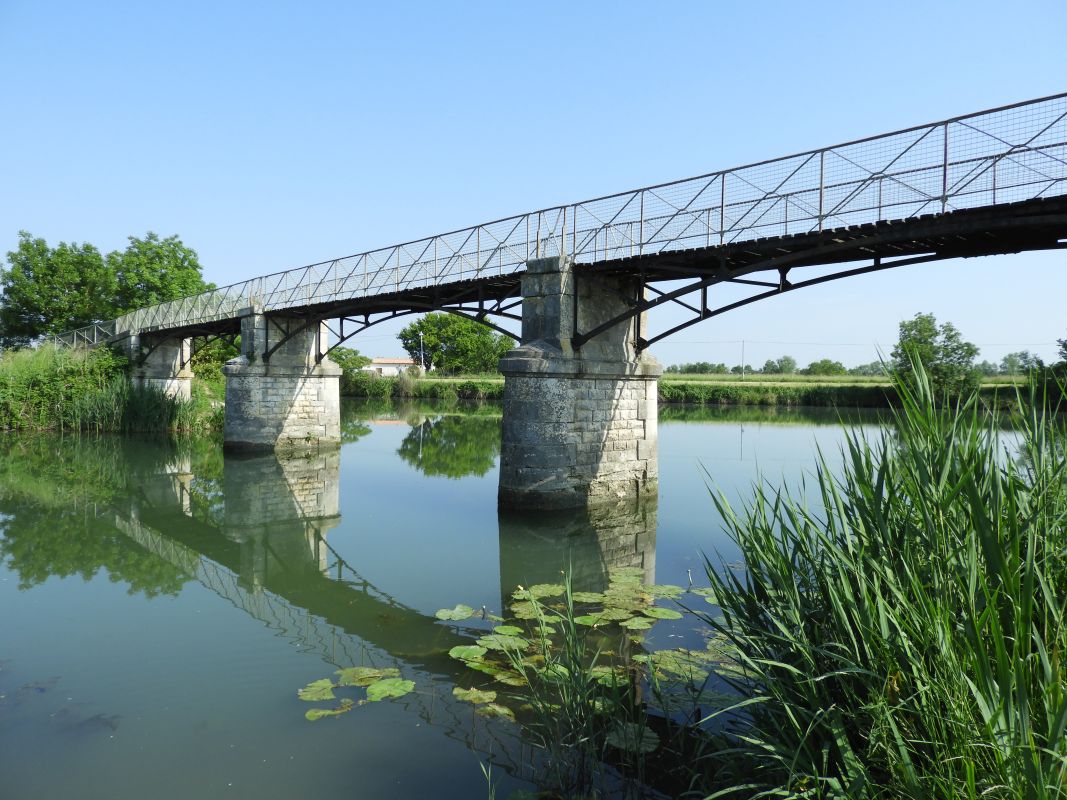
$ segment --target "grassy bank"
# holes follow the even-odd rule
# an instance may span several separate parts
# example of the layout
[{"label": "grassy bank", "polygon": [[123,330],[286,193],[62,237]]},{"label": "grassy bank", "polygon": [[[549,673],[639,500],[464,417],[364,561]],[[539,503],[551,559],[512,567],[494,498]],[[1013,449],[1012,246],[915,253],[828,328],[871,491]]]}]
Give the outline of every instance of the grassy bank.
[{"label": "grassy bank", "polygon": [[0,430],[38,430],[124,432],[189,432],[221,429],[222,413],[219,387],[194,380],[192,401],[181,401],[166,397],[156,390],[131,386],[127,375],[129,366],[126,359],[106,348],[73,350],[45,345],[37,349],[9,351],[0,356]]}]

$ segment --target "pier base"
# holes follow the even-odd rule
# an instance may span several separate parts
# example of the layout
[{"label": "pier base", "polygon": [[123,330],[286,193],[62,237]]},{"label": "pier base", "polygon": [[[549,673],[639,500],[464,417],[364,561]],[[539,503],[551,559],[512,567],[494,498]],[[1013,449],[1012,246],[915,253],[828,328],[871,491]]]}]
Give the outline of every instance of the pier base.
[{"label": "pier base", "polygon": [[251,308],[241,319],[241,355],[225,363],[226,390],[224,445],[227,450],[248,452],[275,451],[285,454],[340,446],[340,413],[339,380],[342,369],[326,358],[317,363],[317,355],[327,338],[323,323],[309,324],[302,319],[269,317]]}]

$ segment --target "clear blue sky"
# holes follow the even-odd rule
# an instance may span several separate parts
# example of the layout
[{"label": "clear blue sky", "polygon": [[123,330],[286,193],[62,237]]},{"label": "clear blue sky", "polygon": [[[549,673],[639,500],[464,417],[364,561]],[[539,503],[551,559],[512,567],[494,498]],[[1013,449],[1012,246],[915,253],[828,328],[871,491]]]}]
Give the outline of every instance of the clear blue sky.
[{"label": "clear blue sky", "polygon": [[[20,228],[50,241],[90,241],[104,250],[122,247],[128,234],[177,234],[199,252],[208,279],[221,284],[542,207],[719,169],[1067,90],[1067,3],[1057,0],[1021,2],[587,2],[493,3],[67,2],[0,0],[0,250],[13,249]],[[769,300],[689,329],[653,349],[663,364],[697,360],[739,362],[742,339],[750,364],[788,353],[803,363],[826,355],[851,365],[872,360],[895,341],[899,321],[925,311],[952,322],[992,361],[1021,348],[1052,359],[1055,339],[1067,336],[1067,253],[1048,253],[946,262],[857,278]],[[370,355],[399,355],[394,327],[373,329],[353,345]]]}]

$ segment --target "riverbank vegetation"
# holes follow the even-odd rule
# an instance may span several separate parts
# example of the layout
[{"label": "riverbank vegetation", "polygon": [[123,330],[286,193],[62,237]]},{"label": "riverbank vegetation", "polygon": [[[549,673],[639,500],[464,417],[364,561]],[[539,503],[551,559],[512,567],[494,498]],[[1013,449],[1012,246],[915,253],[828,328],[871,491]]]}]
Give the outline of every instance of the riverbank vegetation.
[{"label": "riverbank vegetation", "polygon": [[9,350],[0,355],[0,430],[40,430],[118,432],[208,432],[222,428],[221,386],[193,379],[192,400],[184,401],[167,397],[153,388],[131,386],[127,359],[105,347],[90,350],[61,348],[43,345],[35,349]]}]

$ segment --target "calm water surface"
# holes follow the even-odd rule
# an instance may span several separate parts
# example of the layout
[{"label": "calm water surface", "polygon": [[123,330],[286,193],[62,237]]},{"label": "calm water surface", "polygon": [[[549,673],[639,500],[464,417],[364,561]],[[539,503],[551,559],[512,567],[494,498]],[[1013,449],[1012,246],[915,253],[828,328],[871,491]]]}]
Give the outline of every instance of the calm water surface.
[{"label": "calm water surface", "polygon": [[[703,585],[703,553],[731,561],[737,554],[720,532],[708,485],[743,503],[757,477],[795,483],[813,469],[816,446],[832,454],[844,438],[834,413],[661,408],[659,503],[608,508],[592,514],[498,515],[496,507],[499,408],[479,407],[348,405],[344,413],[345,442],[338,455],[290,461],[224,458],[217,443],[205,440],[173,445],[119,438],[10,437],[0,440],[0,798],[323,798],[488,797],[479,763],[492,761],[498,797],[529,784],[529,751],[512,724],[484,720],[451,696],[454,685],[470,686],[470,674],[446,655],[451,646],[470,642],[458,626],[435,620],[434,611],[460,602],[496,612],[516,585],[558,580],[560,568],[570,562],[578,589],[601,589],[612,566],[640,566],[648,582]],[[344,666],[396,666],[417,688],[404,699],[367,704],[341,717],[309,724],[295,690]],[[649,647],[673,647],[700,640],[685,621],[655,627]],[[854,419],[877,431],[875,416]]]}]

